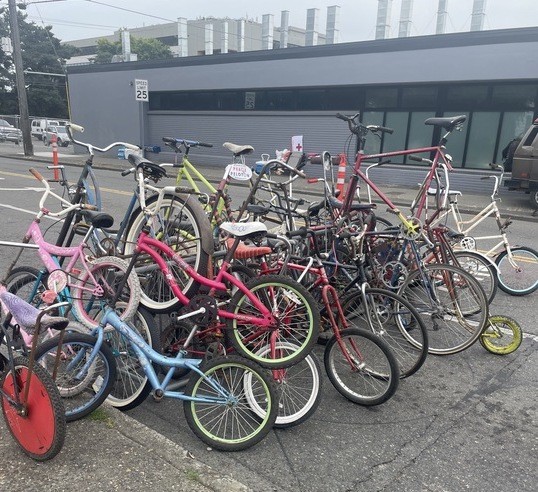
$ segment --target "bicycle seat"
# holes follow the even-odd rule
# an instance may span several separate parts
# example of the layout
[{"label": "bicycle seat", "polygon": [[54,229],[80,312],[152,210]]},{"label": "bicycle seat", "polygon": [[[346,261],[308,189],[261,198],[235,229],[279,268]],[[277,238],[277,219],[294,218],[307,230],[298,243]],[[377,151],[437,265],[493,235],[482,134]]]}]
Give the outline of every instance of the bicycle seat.
[{"label": "bicycle seat", "polygon": [[234,154],[234,156],[246,155],[251,153],[255,150],[252,146],[248,145],[242,145],[244,146],[234,144],[229,142],[225,142],[222,146],[229,150]]},{"label": "bicycle seat", "polygon": [[[5,305],[15,320],[21,327],[25,328],[28,333],[32,334],[36,327],[38,316],[43,312],[15,295],[8,292],[4,292],[0,294],[0,299]],[[41,316],[40,330],[48,329],[61,330],[66,328],[69,324],[69,320],[63,317],[57,317],[46,315]]]},{"label": "bicycle seat", "polygon": [[245,238],[251,235],[263,233],[267,233],[267,228],[265,224],[260,222],[235,223],[229,222],[223,222],[220,226],[221,230],[231,235],[236,237]]},{"label": "bicycle seat", "polygon": [[261,205],[252,204],[248,204],[247,207],[247,211],[257,216],[262,216],[267,215],[270,211],[270,207],[266,207]]},{"label": "bicycle seat", "polygon": [[448,130],[451,131],[458,125],[463,122],[467,119],[466,115],[458,115],[460,116],[446,117],[439,117],[429,118],[425,120],[425,124],[428,125],[439,126]]},{"label": "bicycle seat", "polygon": [[166,170],[162,167],[152,162],[137,154],[128,154],[128,161],[132,164],[138,169],[142,169],[144,177],[152,180],[155,182],[157,182],[164,177],[168,177],[167,176]]},{"label": "bicycle seat", "polygon": [[100,229],[107,229],[113,226],[114,220],[112,216],[108,214],[101,212],[93,211],[84,209],[79,212],[93,226]]},{"label": "bicycle seat", "polygon": [[[369,211],[373,209],[377,208],[377,205],[373,203],[352,203],[350,207],[350,211]],[[334,197],[329,197],[329,202],[331,206],[335,209],[341,209],[343,206],[343,202]]]},{"label": "bicycle seat", "polygon": [[[234,259],[244,259],[253,258],[261,256],[270,254],[272,251],[271,247],[265,246],[255,247],[257,246],[249,246],[240,241],[234,253]],[[226,242],[227,247],[231,248],[235,242],[235,239],[229,238]]]}]

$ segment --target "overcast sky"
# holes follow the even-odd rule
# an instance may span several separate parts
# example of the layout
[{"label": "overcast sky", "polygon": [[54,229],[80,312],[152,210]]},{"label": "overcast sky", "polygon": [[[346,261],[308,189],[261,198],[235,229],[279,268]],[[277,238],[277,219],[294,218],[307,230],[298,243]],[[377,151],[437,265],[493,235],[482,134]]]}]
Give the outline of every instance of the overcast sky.
[{"label": "overcast sky", "polygon": [[[301,0],[274,0],[270,2],[254,0],[203,0],[198,2],[179,0],[28,0],[27,13],[30,20],[40,25],[52,25],[54,35],[63,41],[108,35],[122,27],[131,28],[174,21],[179,17],[194,19],[202,17],[223,17],[238,18],[247,17],[261,22],[262,14],[274,14],[274,26],[279,27],[281,10],[290,11],[290,25],[304,28],[306,23],[306,9],[319,8],[319,32],[325,32],[326,8],[331,5],[340,5],[340,42],[347,42],[374,39],[378,0],[343,0],[337,1]],[[486,0],[486,15],[484,25],[485,30],[519,27],[538,26],[538,0]],[[438,0],[414,0],[411,36],[434,34],[435,30]],[[447,32],[469,31],[473,0],[448,0],[448,13]],[[397,37],[401,0],[392,0],[391,37]],[[7,0],[0,0],[0,5],[7,4]]]}]

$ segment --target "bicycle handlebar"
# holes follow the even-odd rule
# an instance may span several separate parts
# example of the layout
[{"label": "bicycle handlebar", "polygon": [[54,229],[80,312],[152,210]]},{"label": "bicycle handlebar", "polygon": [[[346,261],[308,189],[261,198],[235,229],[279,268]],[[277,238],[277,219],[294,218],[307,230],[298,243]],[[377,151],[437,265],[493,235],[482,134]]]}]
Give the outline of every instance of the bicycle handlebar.
[{"label": "bicycle handlebar", "polygon": [[118,146],[122,146],[129,149],[137,152],[141,150],[139,146],[125,142],[115,142],[103,148],[100,148],[93,145],[92,144],[79,141],[74,138],[71,130],[79,131],[80,133],[84,132],[84,128],[82,126],[71,123],[65,126],[68,134],[73,143],[86,148],[89,154],[93,156],[93,151],[96,150],[102,153],[108,152],[110,150],[114,147]]},{"label": "bicycle handlebar", "polygon": [[181,139],[170,137],[162,137],[162,141],[166,144],[173,147],[177,149],[177,145],[184,145],[187,147],[201,147],[212,148],[214,144],[205,143],[205,142],[189,140]]},{"label": "bicycle handlebar", "polygon": [[30,168],[29,171],[37,180],[42,182],[46,181],[42,175],[36,169],[32,168]]}]

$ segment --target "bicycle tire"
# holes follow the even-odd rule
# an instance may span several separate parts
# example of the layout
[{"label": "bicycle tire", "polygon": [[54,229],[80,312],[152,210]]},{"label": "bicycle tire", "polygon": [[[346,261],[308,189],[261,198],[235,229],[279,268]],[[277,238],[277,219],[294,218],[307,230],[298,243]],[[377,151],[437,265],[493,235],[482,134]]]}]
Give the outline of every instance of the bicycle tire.
[{"label": "bicycle tire", "polygon": [[[97,339],[92,336],[79,333],[66,333],[63,338],[61,356],[56,376],[55,383],[64,404],[66,421],[70,422],[83,418],[101,405],[108,395],[116,378],[116,367],[114,355],[106,343],[102,344],[86,374],[80,374],[90,354],[94,354]],[[53,372],[59,341],[59,335],[40,344],[36,351],[36,362],[50,374]]]},{"label": "bicycle tire", "polygon": [[[271,372],[276,386],[278,397],[278,413],[274,428],[289,428],[299,425],[309,419],[314,413],[320,404],[321,398],[322,379],[321,366],[317,357],[311,353],[301,361],[287,369],[276,369]],[[287,342],[277,342],[276,347],[277,351],[285,350],[296,351],[298,347]],[[251,399],[251,409],[261,417],[265,414],[255,399]],[[260,349],[260,353],[267,353],[272,349],[269,345]]]},{"label": "bicycle tire", "polygon": [[[102,313],[102,302],[108,302],[115,296],[117,288],[129,266],[125,260],[112,256],[104,256],[92,260],[88,265],[88,270],[84,270],[76,284],[71,288],[72,310],[75,318],[89,328],[93,329],[97,327]],[[125,304],[125,308],[120,316],[122,320],[131,320],[136,313],[140,300],[140,282],[134,271],[130,272],[127,282],[124,286],[119,301]],[[90,276],[90,271],[104,292],[102,296],[95,296],[92,291],[96,288]]]},{"label": "bicycle tire", "polygon": [[5,280],[6,287],[9,292],[17,295],[30,304],[37,307],[42,303],[41,295],[47,288],[47,284],[48,272],[27,266],[20,266],[12,269],[9,276]]},{"label": "bicycle tire", "polygon": [[[254,325],[241,322],[237,319],[226,319],[227,325],[226,336],[231,344],[239,354],[257,362],[263,367],[272,368],[282,368],[289,367],[303,359],[309,354],[317,338],[320,324],[320,315],[317,303],[307,289],[290,278],[277,275],[263,275],[258,278],[253,279],[245,285],[251,295],[255,295],[267,307],[274,317],[274,322],[270,328],[257,333]],[[278,341],[285,341],[295,344],[300,348],[297,352],[280,357],[273,358],[257,354],[259,348],[269,344],[271,336],[278,327],[279,335]],[[236,315],[260,316],[258,310],[253,307],[246,292],[238,291],[232,297],[227,307],[227,311]]]},{"label": "bicycle tire", "polygon": [[478,339],[486,324],[488,316],[488,306],[486,296],[478,281],[466,271],[453,265],[439,264],[427,264],[420,270],[414,270],[408,275],[398,293],[412,304],[422,317],[428,331],[429,353],[439,355],[445,355],[457,353],[469,347]]},{"label": "bicycle tire", "polygon": [[476,279],[479,281],[486,294],[488,304],[491,304],[497,292],[498,284],[497,270],[490,261],[482,255],[473,251],[463,250],[461,251],[454,251],[454,254],[457,259],[459,266],[471,274]]},{"label": "bicycle tire", "polygon": [[535,292],[538,288],[538,252],[531,248],[523,246],[521,247],[510,248],[518,267],[517,271],[511,264],[506,250],[499,254],[495,261],[498,267],[498,279],[500,289],[509,294],[515,296],[523,296]]},{"label": "bicycle tire", "polygon": [[[161,240],[173,249],[200,274],[207,275],[209,257],[213,251],[213,241],[209,221],[199,202],[193,196],[179,195],[165,195],[161,205],[162,212],[153,217],[151,224],[152,236],[156,237],[162,234]],[[180,303],[171,290],[163,274],[150,258],[142,256],[135,267],[142,285],[141,304],[153,313],[166,313],[177,309]],[[134,252],[136,242],[142,228],[146,223],[146,218],[142,210],[138,208],[132,213],[125,235],[124,253],[128,255]],[[199,288],[198,284],[173,262],[167,260],[170,268],[182,292],[189,298],[196,294]],[[148,208],[154,206],[159,196],[155,195],[145,200]],[[166,215],[173,219],[165,219]]]},{"label": "bicycle tire", "polygon": [[[61,398],[54,383],[48,374],[38,365],[34,364],[29,385],[29,391],[27,401],[27,416],[21,416],[5,397],[1,398],[2,411],[8,430],[24,453],[37,461],[45,461],[51,459],[58,454],[64,443],[66,428],[65,413]],[[25,384],[28,380],[28,374],[29,358],[20,356],[13,359],[18,386],[24,394]],[[1,375],[0,388],[11,397],[15,397],[13,374],[8,370]]]},{"label": "bicycle tire", "polygon": [[[351,328],[340,331],[340,337],[334,336],[327,343],[324,353],[324,364],[329,379],[338,392],[350,401],[365,406],[374,406],[385,402],[393,396],[398,388],[400,372],[397,361],[388,345],[384,340],[368,331],[357,328]],[[344,354],[341,344],[345,347],[348,356],[353,359],[353,368]]]},{"label": "bicycle tire", "polygon": [[[215,449],[226,451],[239,451],[249,448],[262,440],[271,430],[276,420],[278,411],[278,400],[277,391],[270,375],[253,361],[236,356],[214,358],[202,365],[203,377],[193,370],[184,393],[192,398],[209,398],[219,396],[212,383],[217,383],[232,394],[228,403],[210,403],[184,400],[185,417],[190,428],[203,442]],[[252,399],[264,410],[263,418],[252,411]],[[227,436],[228,432],[238,432],[238,435]],[[219,416],[218,411],[222,414],[221,419],[217,420]]]},{"label": "bicycle tire", "polygon": [[[124,411],[134,408],[139,405],[145,400],[153,388],[139,360],[130,343],[125,337],[115,330],[110,330],[105,336],[111,348],[115,358],[117,369],[117,376],[107,398],[107,403],[120,410]],[[161,354],[160,334],[153,317],[146,309],[139,308],[133,320],[129,322],[130,327],[136,330],[150,347]],[[159,367],[153,364],[157,371]]]},{"label": "bicycle tire", "polygon": [[428,354],[428,335],[426,326],[416,309],[407,301],[397,294],[387,290],[366,288],[365,293],[370,310],[370,323],[364,307],[362,294],[357,291],[352,292],[342,300],[342,308],[347,321],[355,327],[367,330],[382,338],[389,346],[398,362],[400,373],[400,378],[408,377],[417,372],[423,366]]},{"label": "bicycle tire", "polygon": [[510,317],[503,315],[495,315],[489,317],[487,326],[480,336],[479,340],[481,345],[489,352],[498,355],[506,355],[512,353],[518,349],[522,342],[523,338],[523,332],[521,327],[517,321]]}]

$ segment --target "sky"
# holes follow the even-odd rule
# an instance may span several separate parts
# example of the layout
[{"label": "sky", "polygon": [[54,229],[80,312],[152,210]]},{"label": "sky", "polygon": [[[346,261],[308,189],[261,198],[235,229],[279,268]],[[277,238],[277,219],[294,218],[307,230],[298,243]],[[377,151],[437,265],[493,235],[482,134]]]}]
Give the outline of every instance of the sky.
[{"label": "sky", "polygon": [[[204,0],[197,2],[181,0],[24,0],[27,6],[28,19],[39,25],[52,25],[54,35],[62,41],[110,35],[119,28],[132,28],[174,21],[179,17],[185,17],[189,20],[204,17],[250,18],[261,22],[262,14],[273,14],[275,28],[280,25],[281,10],[289,10],[290,25],[304,28],[306,23],[306,9],[319,8],[319,32],[325,33],[326,13],[327,6],[340,5],[340,43],[374,39],[378,0],[274,0],[270,2],[254,0]],[[538,26],[538,0],[486,0],[485,30],[521,27]],[[414,0],[411,32],[412,36],[426,35],[435,33],[438,0]],[[447,32],[469,31],[473,0],[448,0],[448,13]],[[401,0],[392,0],[391,37],[397,37]],[[0,0],[0,5],[7,4],[7,0]]]}]

